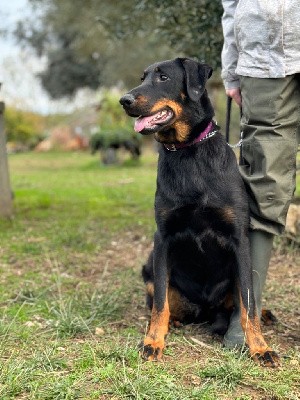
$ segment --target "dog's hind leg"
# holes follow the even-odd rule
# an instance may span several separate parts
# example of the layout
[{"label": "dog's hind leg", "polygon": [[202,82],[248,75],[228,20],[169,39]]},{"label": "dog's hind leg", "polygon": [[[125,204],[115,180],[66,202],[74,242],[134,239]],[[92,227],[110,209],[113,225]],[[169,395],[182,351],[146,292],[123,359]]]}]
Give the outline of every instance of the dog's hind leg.
[{"label": "dog's hind leg", "polygon": [[266,309],[262,309],[261,318],[261,320],[264,324],[265,325],[269,326],[278,323],[278,321],[277,317],[273,314],[271,310]]},{"label": "dog's hind leg", "polygon": [[226,310],[220,310],[215,314],[214,319],[211,325],[211,333],[219,335],[224,336],[228,328],[229,324],[230,316],[230,312]]},{"label": "dog's hind leg", "polygon": [[151,251],[151,252],[148,259],[146,264],[142,266],[142,275],[144,282],[146,286],[146,304],[150,310],[153,306],[154,288],[154,284],[153,263],[153,251]]}]

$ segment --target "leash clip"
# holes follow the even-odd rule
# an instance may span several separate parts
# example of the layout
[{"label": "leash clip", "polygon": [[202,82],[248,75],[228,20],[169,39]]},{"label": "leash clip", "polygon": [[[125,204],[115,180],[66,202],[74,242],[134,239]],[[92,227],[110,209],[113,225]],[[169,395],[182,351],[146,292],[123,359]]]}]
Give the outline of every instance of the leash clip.
[{"label": "leash clip", "polygon": [[236,144],[232,145],[228,143],[229,147],[234,148],[232,149],[236,148],[241,147],[243,142],[243,131],[241,131],[240,135],[240,139]]}]

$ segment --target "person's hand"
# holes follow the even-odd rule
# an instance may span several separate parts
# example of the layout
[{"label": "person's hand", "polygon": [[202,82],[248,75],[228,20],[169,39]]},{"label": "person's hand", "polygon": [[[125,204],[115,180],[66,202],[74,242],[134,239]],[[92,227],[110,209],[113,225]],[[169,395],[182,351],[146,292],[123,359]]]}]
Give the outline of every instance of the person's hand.
[{"label": "person's hand", "polygon": [[226,92],[227,96],[231,97],[238,105],[240,108],[242,105],[242,100],[240,88],[235,88],[231,89],[227,89]]}]

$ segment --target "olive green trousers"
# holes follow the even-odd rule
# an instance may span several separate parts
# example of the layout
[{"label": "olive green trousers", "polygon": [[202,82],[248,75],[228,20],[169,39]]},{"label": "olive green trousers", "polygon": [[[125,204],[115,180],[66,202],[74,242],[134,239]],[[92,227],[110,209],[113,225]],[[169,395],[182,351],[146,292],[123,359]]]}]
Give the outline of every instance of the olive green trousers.
[{"label": "olive green trousers", "polygon": [[[262,79],[246,77],[240,77],[243,111],[242,124],[243,138],[240,170],[247,189],[250,206],[250,231],[249,235],[250,243],[254,295],[258,314],[262,313],[261,308],[262,293],[266,278],[271,254],[274,234],[280,234],[284,230],[287,212],[295,189],[296,165],[296,156],[300,133],[299,125],[300,121],[300,74],[284,78],[272,79]],[[239,300],[238,295],[235,295],[235,309],[231,317],[230,325],[224,337],[224,343],[226,347],[235,347],[244,344],[244,333],[241,326]]]},{"label": "olive green trousers", "polygon": [[300,134],[300,73],[282,78],[270,79],[246,77],[240,77],[241,85],[243,115],[241,125],[243,134],[241,172],[247,190],[250,203],[250,228],[254,230],[260,230],[275,234],[281,234],[284,230],[287,212],[295,189],[296,167],[296,157]]}]

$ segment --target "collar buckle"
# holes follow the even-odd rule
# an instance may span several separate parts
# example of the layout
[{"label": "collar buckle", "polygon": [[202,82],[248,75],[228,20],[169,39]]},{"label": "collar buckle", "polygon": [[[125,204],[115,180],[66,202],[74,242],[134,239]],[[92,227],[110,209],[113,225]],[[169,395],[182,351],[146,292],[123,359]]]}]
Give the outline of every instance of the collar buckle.
[{"label": "collar buckle", "polygon": [[168,151],[172,151],[173,152],[177,151],[177,146],[174,144],[164,144],[164,146]]}]

